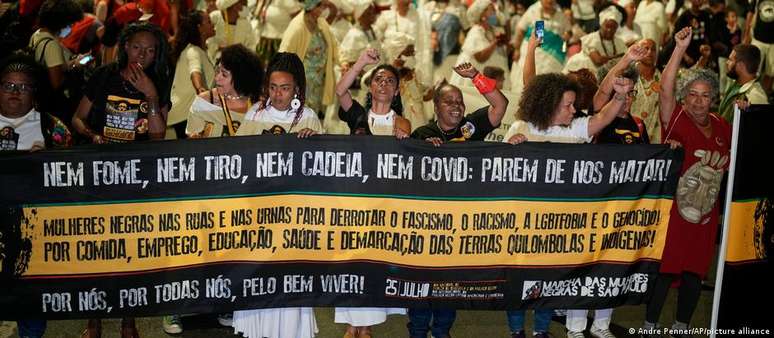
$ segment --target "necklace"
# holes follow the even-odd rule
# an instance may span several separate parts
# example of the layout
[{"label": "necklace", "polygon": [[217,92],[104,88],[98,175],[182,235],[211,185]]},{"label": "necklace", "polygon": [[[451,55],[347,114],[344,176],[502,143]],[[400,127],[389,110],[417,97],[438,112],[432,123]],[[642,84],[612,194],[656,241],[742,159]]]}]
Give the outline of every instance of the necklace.
[{"label": "necklace", "polygon": [[238,95],[225,94],[225,93],[223,94],[226,99],[233,100],[241,100],[245,98],[245,96],[240,95],[236,94]]},{"label": "necklace", "polygon": [[459,126],[457,126],[450,131],[450,132],[445,131],[439,124],[437,120],[436,122],[436,125],[442,134],[444,141],[448,141],[447,136],[452,136],[457,133],[458,129]]}]

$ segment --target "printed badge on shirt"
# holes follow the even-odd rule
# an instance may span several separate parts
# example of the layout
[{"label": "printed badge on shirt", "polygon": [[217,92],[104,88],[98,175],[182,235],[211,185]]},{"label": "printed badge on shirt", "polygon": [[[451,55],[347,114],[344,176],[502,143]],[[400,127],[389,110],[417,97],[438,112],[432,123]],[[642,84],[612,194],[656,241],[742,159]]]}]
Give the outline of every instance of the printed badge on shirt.
[{"label": "printed badge on shirt", "polygon": [[18,143],[20,135],[15,132],[14,128],[8,126],[0,129],[0,150],[2,151],[17,150],[18,147]]},{"label": "printed badge on shirt", "polygon": [[147,102],[137,99],[126,98],[114,95],[110,95],[107,99],[105,113],[105,125],[103,131],[104,137],[113,142],[127,142],[135,140],[139,134],[146,134],[148,131],[148,119],[146,119],[148,107]]}]

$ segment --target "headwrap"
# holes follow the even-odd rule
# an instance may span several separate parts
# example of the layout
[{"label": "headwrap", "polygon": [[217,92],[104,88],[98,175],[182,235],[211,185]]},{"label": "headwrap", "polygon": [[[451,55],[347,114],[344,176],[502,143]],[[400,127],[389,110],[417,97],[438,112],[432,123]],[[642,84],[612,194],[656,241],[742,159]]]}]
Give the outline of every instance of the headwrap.
[{"label": "headwrap", "polygon": [[410,45],[413,45],[415,42],[414,38],[406,33],[394,31],[389,31],[385,36],[382,48],[384,52],[386,59],[383,61],[386,63],[390,63],[399,57],[404,50]]},{"label": "headwrap", "polygon": [[318,6],[321,2],[323,0],[304,0],[304,10],[307,11],[311,10]]},{"label": "headwrap", "polygon": [[239,0],[216,0],[216,6],[220,11],[224,11],[231,7],[239,2]]},{"label": "headwrap", "polygon": [[356,20],[360,18],[365,11],[373,5],[373,0],[349,0],[350,3],[353,9],[353,15]]},{"label": "headwrap", "polygon": [[481,16],[492,3],[492,0],[475,0],[470,6],[467,11],[467,15],[468,21],[472,24],[479,23]]},{"label": "headwrap", "polygon": [[610,6],[600,12],[599,17],[599,22],[601,26],[604,22],[608,20],[612,20],[616,22],[620,26],[622,20],[622,16],[618,9],[614,6]]}]

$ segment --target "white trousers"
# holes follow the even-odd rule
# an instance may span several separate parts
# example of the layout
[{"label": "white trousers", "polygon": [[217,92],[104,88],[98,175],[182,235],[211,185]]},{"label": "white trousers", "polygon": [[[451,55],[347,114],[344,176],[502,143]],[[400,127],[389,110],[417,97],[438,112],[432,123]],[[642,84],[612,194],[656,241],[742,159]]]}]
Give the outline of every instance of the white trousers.
[{"label": "white trousers", "polygon": [[[582,332],[586,329],[587,323],[587,315],[589,310],[582,309],[584,310],[567,310],[566,319],[566,327],[569,331],[578,332]],[[599,309],[595,310],[594,320],[592,326],[598,329],[609,329],[611,319],[613,310],[611,307],[606,309]]]}]

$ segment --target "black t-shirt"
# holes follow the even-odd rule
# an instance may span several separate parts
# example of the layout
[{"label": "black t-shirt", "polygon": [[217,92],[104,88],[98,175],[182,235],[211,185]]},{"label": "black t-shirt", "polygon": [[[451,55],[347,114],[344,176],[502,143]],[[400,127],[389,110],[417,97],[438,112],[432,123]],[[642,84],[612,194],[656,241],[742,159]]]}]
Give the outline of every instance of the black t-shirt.
[{"label": "black t-shirt", "polygon": [[372,135],[369,125],[368,126],[367,112],[363,106],[357,101],[353,99],[352,101],[352,105],[347,112],[343,108],[339,107],[338,115],[341,120],[347,123],[350,129],[350,135]]},{"label": "black t-shirt", "polygon": [[753,32],[753,37],[757,40],[766,43],[774,43],[774,0],[751,0],[750,2],[751,10],[756,10],[755,25]]},{"label": "black t-shirt", "polygon": [[477,110],[463,118],[453,133],[448,134],[441,131],[435,121],[432,121],[426,125],[418,128],[411,134],[411,138],[420,139],[424,140],[428,138],[437,137],[446,142],[483,141],[486,135],[499,126],[492,126],[488,116],[489,106],[487,106]]},{"label": "black t-shirt", "polygon": [[628,118],[615,117],[614,121],[613,121],[595,136],[595,143],[604,144],[649,144],[649,137],[643,121],[636,117],[629,116]]},{"label": "black t-shirt", "polygon": [[[117,63],[112,63],[98,68],[90,78],[85,90],[85,95],[92,103],[88,121],[91,129],[100,134],[109,142],[120,143],[149,140],[148,104],[144,95],[121,77]],[[160,103],[160,107],[169,106],[169,103]]]},{"label": "black t-shirt", "polygon": [[703,44],[709,44],[709,31],[711,24],[711,19],[708,11],[703,10],[697,15],[695,15],[690,11],[683,12],[677,20],[675,24],[675,31],[678,31],[685,27],[692,26],[692,37],[691,42],[687,50],[687,54],[696,61],[698,61],[700,54],[700,46]]}]

